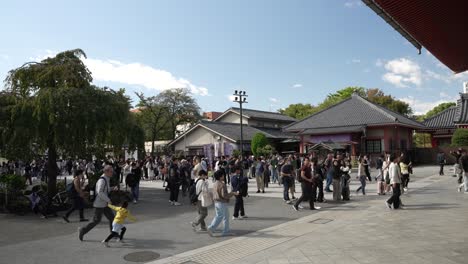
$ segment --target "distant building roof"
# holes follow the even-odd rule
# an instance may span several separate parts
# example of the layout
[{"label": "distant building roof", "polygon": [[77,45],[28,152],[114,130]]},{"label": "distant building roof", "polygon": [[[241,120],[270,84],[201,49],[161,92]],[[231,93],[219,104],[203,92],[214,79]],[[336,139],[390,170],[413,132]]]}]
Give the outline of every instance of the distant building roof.
[{"label": "distant building roof", "polygon": [[[243,115],[248,118],[267,120],[286,122],[294,122],[298,120],[283,114],[276,112],[271,112],[258,110],[248,109],[243,108]],[[227,110],[219,117],[218,117],[215,121],[230,112],[234,112],[240,115],[240,108],[234,107],[232,107]]]},{"label": "distant building roof", "polygon": [[457,106],[453,106],[426,120],[422,123],[428,128],[446,128],[451,129],[456,127],[454,121],[457,114],[459,110]]},{"label": "distant building roof", "polygon": [[459,124],[468,124],[468,94],[464,93],[462,93],[461,92],[460,97],[457,101],[457,105],[456,107],[457,109],[454,118],[452,119],[454,123]]},{"label": "distant building roof", "polygon": [[[183,139],[184,135],[189,133],[198,127],[203,127],[209,130],[234,142],[240,141],[240,124],[232,123],[219,122],[205,121],[201,121],[186,132],[175,139],[169,145],[173,144],[181,139]],[[259,133],[263,133],[267,138],[272,139],[286,139],[293,138],[295,135],[282,131],[281,129],[257,127],[243,125],[243,139],[246,141],[251,141],[255,134]]]},{"label": "distant building roof", "polygon": [[345,131],[349,128],[352,130],[358,130],[363,127],[368,126],[374,126],[390,124],[397,124],[417,128],[424,128],[424,125],[401,114],[392,111],[384,107],[369,101],[354,93],[350,98],[310,116],[302,120],[289,125],[284,128],[285,131],[290,132],[304,132],[309,129],[310,131],[322,129],[321,133],[329,133]]},{"label": "distant building roof", "polygon": [[203,117],[209,120],[214,120],[216,119],[224,113],[222,112],[204,112],[203,115]]}]

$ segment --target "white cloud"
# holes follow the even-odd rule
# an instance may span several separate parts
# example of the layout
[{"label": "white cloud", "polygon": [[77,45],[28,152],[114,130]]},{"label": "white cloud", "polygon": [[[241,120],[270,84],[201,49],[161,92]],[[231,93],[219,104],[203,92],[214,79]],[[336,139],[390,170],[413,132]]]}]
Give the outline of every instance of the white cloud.
[{"label": "white cloud", "polygon": [[362,61],[359,59],[354,59],[353,58],[352,63],[359,63]]},{"label": "white cloud", "polygon": [[303,86],[304,85],[297,83],[299,84],[295,84],[291,87],[296,88],[302,88]]},{"label": "white cloud", "polygon": [[230,94],[226,95],[226,97],[229,101],[233,102],[234,101],[236,97],[233,95],[228,95]]},{"label": "white cloud", "polygon": [[451,97],[445,93],[441,93],[440,95],[442,99],[434,101],[423,101],[419,99],[415,99],[413,96],[409,96],[402,98],[398,99],[407,103],[408,103],[413,110],[414,114],[419,115],[425,114],[426,113],[433,108],[438,105],[445,102],[456,102],[457,98],[455,97]]},{"label": "white cloud", "polygon": [[171,73],[165,70],[157,69],[147,65],[136,62],[126,64],[119,61],[111,60],[102,60],[89,58],[83,60],[86,65],[92,73],[95,80],[122,83],[132,85],[140,85],[146,88],[160,91],[175,88],[187,88],[194,94],[202,96],[206,96],[209,95],[207,88],[192,84],[189,80],[175,76]]},{"label": "white cloud", "polygon": [[[208,96],[209,94],[207,88],[193,84],[188,80],[184,78],[174,76],[171,72],[164,70],[155,68],[138,62],[130,63],[124,63],[113,59],[104,60],[89,58],[81,58],[91,72],[94,80],[106,82],[114,82],[131,85],[137,85],[145,87],[145,88],[160,91],[175,88],[187,88],[193,94],[203,96]],[[46,54],[29,58],[34,61],[40,61],[56,55],[58,53],[51,50],[45,50]]]},{"label": "white cloud", "polygon": [[279,101],[279,99],[275,98],[270,98],[272,97],[269,98],[270,102],[274,103],[278,103]]},{"label": "white cloud", "polygon": [[398,87],[407,87],[412,84],[418,86],[422,85],[422,75],[420,66],[416,63],[406,58],[398,58],[385,63],[385,69],[388,71],[382,77],[383,80],[392,84]]},{"label": "white cloud", "polygon": [[360,0],[357,0],[353,1],[346,1],[344,4],[345,7],[350,8],[362,6],[362,2]]}]

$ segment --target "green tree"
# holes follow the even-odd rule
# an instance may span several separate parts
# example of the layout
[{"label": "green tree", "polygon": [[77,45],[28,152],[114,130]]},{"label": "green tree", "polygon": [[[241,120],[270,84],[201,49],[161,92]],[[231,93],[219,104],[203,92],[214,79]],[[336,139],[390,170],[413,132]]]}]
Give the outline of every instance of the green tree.
[{"label": "green tree", "polygon": [[276,150],[275,149],[272,145],[268,144],[263,147],[261,147],[257,148],[257,152],[258,156],[270,157],[274,154]]},{"label": "green tree", "polygon": [[340,102],[349,98],[355,93],[359,94],[361,96],[365,97],[366,93],[366,92],[365,88],[361,87],[347,87],[345,88],[337,91],[337,92],[327,95],[327,96],[323,102],[319,104],[317,108],[318,108],[317,111],[320,111],[324,109],[334,105]]},{"label": "green tree", "polygon": [[297,104],[292,104],[287,107],[288,108],[278,110],[280,113],[300,120],[316,112],[315,107],[310,104],[305,104],[299,103]]},{"label": "green tree", "polygon": [[158,96],[163,106],[168,110],[169,115],[168,122],[169,120],[170,129],[172,134],[170,139],[175,139],[177,131],[177,126],[184,124],[191,125],[195,124],[201,119],[200,108],[195,99],[191,95],[189,90],[185,88],[176,88],[163,91]]},{"label": "green tree", "polygon": [[452,146],[458,147],[461,146],[468,146],[468,129],[467,129],[460,128],[456,129],[452,137]]},{"label": "green tree", "polygon": [[381,105],[395,112],[408,116],[412,114],[412,110],[409,105],[408,103],[401,101],[396,99],[390,95],[386,95],[382,90],[375,88],[373,89],[367,89],[366,92],[366,98],[370,101],[377,104]]},{"label": "green tree", "polygon": [[6,112],[6,116],[9,120],[8,129],[2,131],[2,146],[6,146],[10,149],[19,143],[11,140],[7,133],[19,134],[25,133],[27,138],[20,136],[24,142],[27,149],[34,145],[39,152],[46,153],[47,159],[48,194],[52,196],[56,193],[56,178],[58,173],[56,163],[58,155],[82,156],[89,155],[94,151],[109,146],[114,149],[121,149],[128,139],[128,132],[130,101],[124,94],[124,90],[114,91],[107,88],[101,88],[91,85],[92,79],[91,74],[80,58],[87,57],[82,50],[78,49],[59,53],[55,57],[46,59],[40,62],[29,62],[18,68],[10,71],[5,81],[5,93],[0,97],[12,103],[6,108],[2,106],[2,113]]},{"label": "green tree", "polygon": [[264,147],[268,144],[268,140],[266,136],[262,133],[256,133],[252,139],[251,144],[251,150],[254,156],[258,157],[259,153],[258,152],[259,148],[263,148]]}]

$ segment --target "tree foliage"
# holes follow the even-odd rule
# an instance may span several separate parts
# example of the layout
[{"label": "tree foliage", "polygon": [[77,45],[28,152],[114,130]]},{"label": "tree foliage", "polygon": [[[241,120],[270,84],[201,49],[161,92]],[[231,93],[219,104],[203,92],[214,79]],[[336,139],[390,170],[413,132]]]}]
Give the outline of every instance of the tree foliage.
[{"label": "tree foliage", "polygon": [[193,97],[190,94],[189,90],[184,88],[178,88],[174,89],[166,90],[156,96],[146,97],[142,94],[137,94],[140,100],[138,105],[140,108],[139,119],[144,128],[148,140],[152,141],[152,156],[154,153],[154,141],[161,139],[174,139],[177,132],[177,126],[184,124],[192,125],[201,119],[200,108]]},{"label": "tree foliage", "polygon": [[272,145],[268,144],[263,147],[258,147],[257,150],[257,155],[260,156],[266,157],[270,157],[274,154],[276,150],[275,149]]},{"label": "tree foliage", "polygon": [[91,74],[80,58],[87,57],[82,50],[78,49],[59,53],[55,57],[46,59],[40,62],[29,62],[18,68],[10,71],[5,81],[5,90],[0,96],[0,101],[7,103],[0,106],[1,118],[7,121],[1,131],[1,152],[9,158],[25,158],[19,148],[24,152],[32,152],[36,149],[37,154],[47,153],[48,190],[51,196],[56,192],[56,177],[58,173],[56,166],[56,162],[58,155],[90,158],[92,154],[109,147],[115,151],[121,151],[125,144],[133,147],[142,146],[142,140],[135,135],[143,133],[131,119],[129,114],[130,100],[124,93],[124,88],[117,91],[106,88],[100,88],[91,84],[92,80]]},{"label": "tree foliage", "polygon": [[461,146],[468,146],[468,129],[467,129],[460,128],[456,129],[452,137],[452,146],[458,147]]},{"label": "tree foliage", "polygon": [[324,100],[316,106],[309,104],[292,104],[283,110],[279,110],[279,112],[298,119],[302,119],[308,116],[323,110],[351,97],[355,93],[372,102],[383,106],[389,109],[404,115],[410,115],[412,111],[409,105],[402,101],[396,99],[390,95],[387,95],[379,89],[366,89],[362,87],[347,87],[337,91],[328,95]]},{"label": "tree foliage", "polygon": [[416,147],[421,148],[432,148],[431,135],[432,134],[426,133],[415,133],[413,136],[413,143]]},{"label": "tree foliage", "polygon": [[258,149],[265,147],[267,144],[268,146],[268,140],[266,136],[262,133],[256,133],[252,139],[251,144],[251,150],[254,156],[258,157],[259,155]]},{"label": "tree foliage", "polygon": [[424,116],[424,119],[426,119],[430,118],[434,116],[451,107],[456,106],[456,103],[454,102],[444,102],[446,103],[442,103],[436,106],[432,109],[427,112]]}]

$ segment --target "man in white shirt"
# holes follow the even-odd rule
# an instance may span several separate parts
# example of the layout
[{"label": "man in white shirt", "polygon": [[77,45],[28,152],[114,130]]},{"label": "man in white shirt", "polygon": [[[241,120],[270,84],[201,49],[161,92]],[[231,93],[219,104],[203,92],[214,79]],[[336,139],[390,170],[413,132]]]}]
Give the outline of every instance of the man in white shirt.
[{"label": "man in white shirt", "polygon": [[389,171],[390,181],[392,186],[393,192],[392,196],[386,201],[386,205],[390,210],[393,203],[393,209],[398,209],[400,206],[400,199],[401,191],[400,187],[401,183],[401,175],[400,168],[398,165],[399,161],[399,157],[396,156],[392,154],[390,158],[391,162],[389,166]]}]

